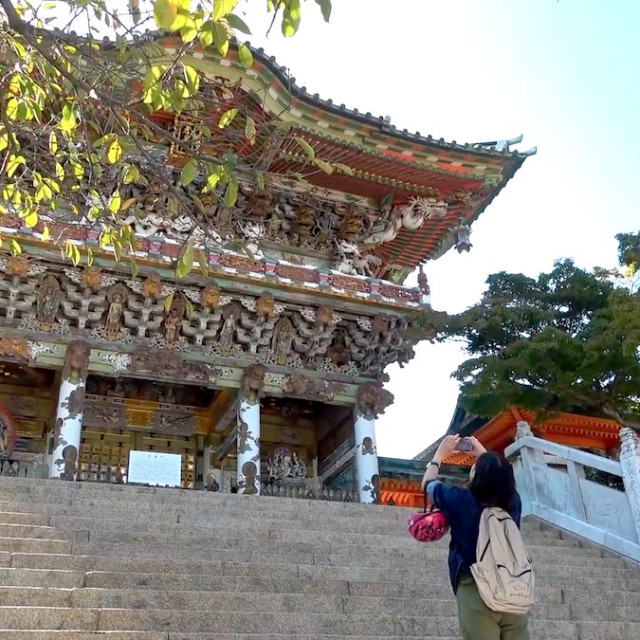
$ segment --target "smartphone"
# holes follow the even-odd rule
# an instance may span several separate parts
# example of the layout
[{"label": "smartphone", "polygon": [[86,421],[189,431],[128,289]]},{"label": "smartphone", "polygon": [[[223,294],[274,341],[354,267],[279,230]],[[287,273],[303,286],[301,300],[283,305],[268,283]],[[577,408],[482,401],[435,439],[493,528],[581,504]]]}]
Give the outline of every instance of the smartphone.
[{"label": "smartphone", "polygon": [[469,452],[473,450],[473,446],[471,441],[467,438],[461,438],[456,446],[455,450],[463,452]]}]

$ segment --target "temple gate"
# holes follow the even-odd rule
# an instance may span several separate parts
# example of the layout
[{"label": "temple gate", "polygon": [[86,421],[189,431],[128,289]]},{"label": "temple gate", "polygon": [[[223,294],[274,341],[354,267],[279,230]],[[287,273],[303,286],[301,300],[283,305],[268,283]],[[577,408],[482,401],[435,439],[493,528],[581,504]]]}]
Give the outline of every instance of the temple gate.
[{"label": "temple gate", "polygon": [[[522,164],[527,155],[491,147],[459,145],[397,130],[388,121],[339,107],[297,89],[274,61],[256,50],[257,65],[247,74],[233,53],[223,62],[207,51],[197,63],[207,68],[200,89],[214,128],[221,111],[205,77],[227,84],[243,113],[229,127],[241,127],[245,115],[264,126],[250,146],[239,129],[238,155],[242,158],[237,203],[227,207],[219,190],[203,194],[201,176],[184,186],[178,177],[186,161],[161,135],[151,140],[167,158],[164,174],[121,185],[115,172],[104,172],[105,191],[117,188],[129,207],[118,214],[133,234],[132,254],[119,259],[99,242],[101,229],[68,211],[48,212],[32,230],[16,215],[0,215],[0,233],[20,239],[21,255],[0,254],[0,401],[15,418],[15,448],[5,448],[3,472],[75,481],[126,483],[131,450],[180,455],[182,487],[250,494],[306,496],[378,502],[381,482],[374,421],[394,399],[384,387],[387,365],[411,361],[415,344],[410,332],[413,313],[430,305],[429,286],[422,265],[453,247],[469,251],[470,225]],[[197,202],[210,230],[206,234],[197,215],[172,215],[166,186]],[[52,238],[91,248],[91,263],[74,265],[62,258]],[[178,136],[188,135],[185,117],[158,113],[156,119]],[[311,163],[300,141],[322,150],[323,165]],[[175,279],[176,261],[193,257],[185,276]],[[249,92],[270,86],[263,103],[256,102]],[[419,268],[417,287],[404,285],[405,279]],[[155,44],[171,48],[177,43],[161,37]],[[207,153],[224,153],[209,139]]]}]

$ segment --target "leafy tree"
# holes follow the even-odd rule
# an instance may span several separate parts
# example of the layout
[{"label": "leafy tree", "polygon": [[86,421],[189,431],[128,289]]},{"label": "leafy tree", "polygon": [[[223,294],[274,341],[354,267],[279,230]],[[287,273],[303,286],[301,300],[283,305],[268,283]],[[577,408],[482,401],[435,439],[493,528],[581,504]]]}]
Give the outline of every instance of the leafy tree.
[{"label": "leafy tree", "polygon": [[[143,191],[151,176],[174,176],[166,181],[168,212],[193,217],[212,242],[216,241],[201,202],[206,193],[230,208],[235,203],[240,179],[262,185],[261,169],[244,161],[233,151],[239,142],[253,145],[257,139],[281,134],[277,120],[255,121],[247,101],[235,100],[237,87],[204,77],[194,53],[196,48],[214,51],[219,56],[235,55],[247,68],[253,64],[251,49],[235,39],[236,33],[250,34],[249,28],[239,14],[239,0],[129,0],[128,7],[103,0],[61,0],[38,2],[27,0],[0,0],[0,214],[20,217],[28,228],[37,228],[46,240],[50,231],[42,219],[90,223],[100,229],[100,246],[113,248],[117,259],[132,250],[132,230],[122,219],[140,213],[140,203],[121,194],[122,185],[138,185]],[[295,35],[301,20],[301,0],[268,0],[266,8],[280,24],[284,36]],[[189,135],[179,135],[153,116],[159,113],[182,115],[189,123]],[[183,275],[191,269],[197,253],[189,240],[176,264],[177,275]],[[80,250],[72,241],[61,241],[63,251],[75,264],[81,259]],[[327,22],[331,12],[331,0],[315,0]],[[166,48],[158,37],[159,33],[177,38],[178,46]],[[13,254],[22,251],[16,239],[4,238]],[[317,158],[318,166],[329,171],[333,168]],[[147,29],[155,29],[156,37],[149,36]],[[315,160],[312,148],[304,150]],[[93,260],[88,248],[87,263]]]},{"label": "leafy tree", "polygon": [[[489,417],[514,406],[536,411],[540,418],[556,412],[577,411],[611,418],[640,430],[640,298],[600,270],[589,272],[578,268],[570,259],[556,262],[552,272],[542,274],[536,279],[519,274],[499,273],[488,277],[488,287],[480,302],[462,313],[453,316],[429,315],[420,322],[440,340],[457,339],[464,341],[469,357],[452,375],[461,382],[462,405],[476,415]],[[628,245],[620,243],[621,260]]]}]

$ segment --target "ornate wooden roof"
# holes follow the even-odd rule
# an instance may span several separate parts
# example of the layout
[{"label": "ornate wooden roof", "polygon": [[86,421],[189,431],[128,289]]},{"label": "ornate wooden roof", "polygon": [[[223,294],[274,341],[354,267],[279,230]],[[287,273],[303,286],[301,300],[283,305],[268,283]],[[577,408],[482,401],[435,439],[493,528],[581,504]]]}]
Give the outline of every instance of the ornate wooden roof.
[{"label": "ornate wooden roof", "polygon": [[[251,113],[257,123],[277,123],[282,135],[273,136],[274,127],[266,126],[267,134],[258,132],[255,145],[241,144],[236,151],[251,164],[259,164],[270,174],[298,174],[313,187],[369,199],[372,205],[379,208],[382,201],[388,203],[387,213],[412,203],[417,198],[425,198],[446,204],[440,215],[428,215],[414,228],[400,227],[390,240],[370,247],[384,262],[377,276],[382,277],[392,268],[407,273],[425,260],[436,258],[455,244],[455,227],[470,223],[480,215],[519,168],[529,154],[493,148],[447,142],[396,128],[385,118],[359,112],[309,94],[304,87],[298,87],[285,69],[260,49],[254,51],[254,64],[248,71],[240,63],[234,50],[223,61],[209,51],[204,51],[189,62],[211,79],[227,81],[232,89],[212,118],[241,103],[246,105],[250,95],[254,103]],[[317,158],[346,166],[346,170],[327,173],[311,162],[295,138],[305,140],[313,147]],[[158,42],[170,51],[180,44],[175,40],[161,37]]]}]

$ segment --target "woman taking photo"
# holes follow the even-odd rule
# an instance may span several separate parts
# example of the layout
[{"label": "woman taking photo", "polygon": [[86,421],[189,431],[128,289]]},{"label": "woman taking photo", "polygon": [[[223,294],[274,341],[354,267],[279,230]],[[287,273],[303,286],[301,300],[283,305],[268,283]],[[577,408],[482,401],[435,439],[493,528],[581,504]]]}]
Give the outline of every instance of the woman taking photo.
[{"label": "woman taking photo", "polygon": [[422,483],[431,503],[442,511],[449,525],[451,536],[448,561],[451,584],[457,601],[459,621],[463,640],[529,640],[527,615],[494,612],[488,608],[481,598],[469,568],[476,562],[476,551],[480,521],[483,509],[487,507],[498,507],[507,511],[519,528],[521,515],[521,502],[516,490],[512,467],[503,456],[493,452],[487,452],[475,437],[465,438],[471,446],[469,453],[477,459],[470,472],[470,483],[467,489],[446,486],[436,480],[442,460],[456,451],[461,440],[460,436],[446,436],[438,448],[433,459],[427,466]]}]

